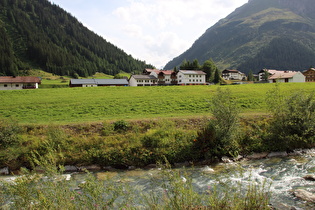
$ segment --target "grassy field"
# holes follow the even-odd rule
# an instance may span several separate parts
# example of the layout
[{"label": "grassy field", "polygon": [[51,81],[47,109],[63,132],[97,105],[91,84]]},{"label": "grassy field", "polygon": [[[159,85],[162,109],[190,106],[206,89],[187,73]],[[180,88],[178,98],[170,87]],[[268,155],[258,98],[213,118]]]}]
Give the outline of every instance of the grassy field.
[{"label": "grassy field", "polygon": [[[23,124],[47,124],[56,123],[61,124],[91,122],[99,122],[107,120],[158,118],[208,116],[211,98],[218,87],[230,89],[232,94],[243,114],[248,115],[259,115],[267,113],[266,92],[275,86],[272,84],[248,84],[246,85],[210,86],[181,86],[159,87],[106,87],[84,88],[66,88],[27,90],[0,91],[0,98],[1,102],[0,111],[0,118],[8,119],[12,118]],[[304,90],[310,92],[315,90],[315,83],[293,83],[289,84],[281,84],[281,89],[284,95],[291,93],[297,90]]]}]

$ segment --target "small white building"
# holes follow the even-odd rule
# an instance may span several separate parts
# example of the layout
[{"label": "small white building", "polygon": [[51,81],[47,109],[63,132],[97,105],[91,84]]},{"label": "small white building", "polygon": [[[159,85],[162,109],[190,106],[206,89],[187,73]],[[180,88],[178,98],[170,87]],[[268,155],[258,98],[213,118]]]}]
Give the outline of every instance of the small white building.
[{"label": "small white building", "polygon": [[177,77],[178,85],[202,85],[206,84],[206,73],[202,71],[186,70],[179,70],[178,74],[177,72]]},{"label": "small white building", "polygon": [[225,80],[246,80],[246,75],[243,73],[237,70],[233,70],[225,69],[226,70],[222,71],[222,78]]},{"label": "small white building", "polygon": [[31,89],[37,89],[39,84],[41,84],[41,80],[39,77],[23,76],[15,76],[17,77],[11,76],[4,76],[0,77],[0,90],[12,90]]},{"label": "small white building", "polygon": [[305,77],[301,72],[297,71],[277,71],[268,78],[269,83],[281,82],[285,83],[298,82],[305,82]]},{"label": "small white building", "polygon": [[132,75],[129,80],[129,86],[156,86],[158,83],[158,78],[156,76],[152,75]]}]

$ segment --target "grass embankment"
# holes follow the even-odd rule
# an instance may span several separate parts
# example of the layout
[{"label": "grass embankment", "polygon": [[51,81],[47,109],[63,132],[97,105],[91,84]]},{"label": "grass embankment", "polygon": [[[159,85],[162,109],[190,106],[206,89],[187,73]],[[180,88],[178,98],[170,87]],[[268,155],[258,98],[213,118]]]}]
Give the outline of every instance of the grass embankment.
[{"label": "grass embankment", "polygon": [[[47,124],[56,123],[61,124],[93,122],[101,122],[105,120],[117,120],[148,119],[153,118],[192,117],[209,116],[209,108],[211,99],[218,86],[173,86],[169,87],[106,87],[84,88],[46,89],[12,91],[0,91],[1,102],[0,111],[0,119],[8,119],[12,118],[23,124]],[[246,85],[237,85],[220,87],[230,89],[233,97],[242,114],[249,115],[261,115],[267,113],[266,92],[275,86],[272,84],[250,84]],[[283,94],[288,94],[298,90],[312,91],[315,87],[314,83],[292,83],[282,85]]]},{"label": "grass embankment", "polygon": [[[118,87],[88,88],[12,91],[1,91],[1,96],[4,102],[0,109],[2,120],[0,124],[0,166],[9,166],[13,169],[30,165],[29,158],[32,151],[37,151],[41,154],[45,154],[47,149],[51,147],[63,153],[63,157],[58,161],[62,164],[82,165],[87,164],[98,164],[102,166],[115,166],[119,167],[138,166],[144,166],[166,158],[172,163],[192,160],[211,159],[225,155],[233,155],[281,149],[291,149],[303,145],[299,142],[312,137],[311,133],[314,129],[310,123],[313,118],[313,107],[307,107],[300,109],[302,100],[291,108],[299,108],[294,113],[310,112],[308,114],[290,115],[283,103],[278,103],[283,110],[279,109],[278,123],[273,126],[269,126],[271,116],[267,117],[266,92],[275,86],[271,84],[225,86],[221,89],[228,89],[232,91],[217,91],[215,86],[157,87]],[[315,84],[305,83],[301,84],[285,84],[281,85],[283,97],[297,90],[313,91]],[[281,147],[272,139],[278,139],[277,132],[271,128],[279,125],[287,134],[292,136],[289,144],[281,143]],[[215,112],[221,120],[213,121],[221,124],[210,127],[206,119],[210,117],[209,105],[215,101],[218,106]],[[237,119],[231,122],[234,110],[241,109],[244,116],[240,126]],[[235,101],[237,105],[231,104],[225,100],[224,94]],[[312,139],[308,139],[303,146],[313,145]],[[294,132],[292,126],[296,128],[301,127],[299,134]],[[287,119],[287,125],[282,123],[285,116],[292,117]],[[230,122],[231,130],[225,122]],[[307,128],[307,132],[303,132],[303,128]]]}]

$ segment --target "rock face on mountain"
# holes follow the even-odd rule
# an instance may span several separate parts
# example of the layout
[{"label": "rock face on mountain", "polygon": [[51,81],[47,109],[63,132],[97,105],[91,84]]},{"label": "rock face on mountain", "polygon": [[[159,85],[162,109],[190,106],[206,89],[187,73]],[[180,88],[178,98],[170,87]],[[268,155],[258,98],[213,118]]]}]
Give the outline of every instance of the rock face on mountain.
[{"label": "rock face on mountain", "polygon": [[168,63],[164,69],[171,69],[181,64],[184,59],[189,60],[199,59],[200,64],[211,57],[219,68],[235,68],[246,73],[250,71],[257,72],[263,68],[267,68],[289,70],[304,70],[315,64],[315,14],[312,10],[315,6],[315,0],[250,0],[248,3],[239,8],[207,30],[188,50]]}]

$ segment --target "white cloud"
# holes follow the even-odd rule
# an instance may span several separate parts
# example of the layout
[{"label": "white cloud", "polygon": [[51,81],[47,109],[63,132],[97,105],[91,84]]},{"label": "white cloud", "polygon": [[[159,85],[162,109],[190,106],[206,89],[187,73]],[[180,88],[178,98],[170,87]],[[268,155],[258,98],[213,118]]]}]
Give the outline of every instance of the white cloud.
[{"label": "white cloud", "polygon": [[75,0],[51,0],[54,2],[59,2],[69,6],[65,9],[70,12],[75,11],[74,15],[83,23],[91,29],[136,58],[143,60],[154,65],[159,68],[175,57],[182,53],[190,47],[196,39],[200,37],[205,31],[220,19],[225,17],[235,9],[249,0],[118,0],[98,0],[84,1],[80,7]]}]

